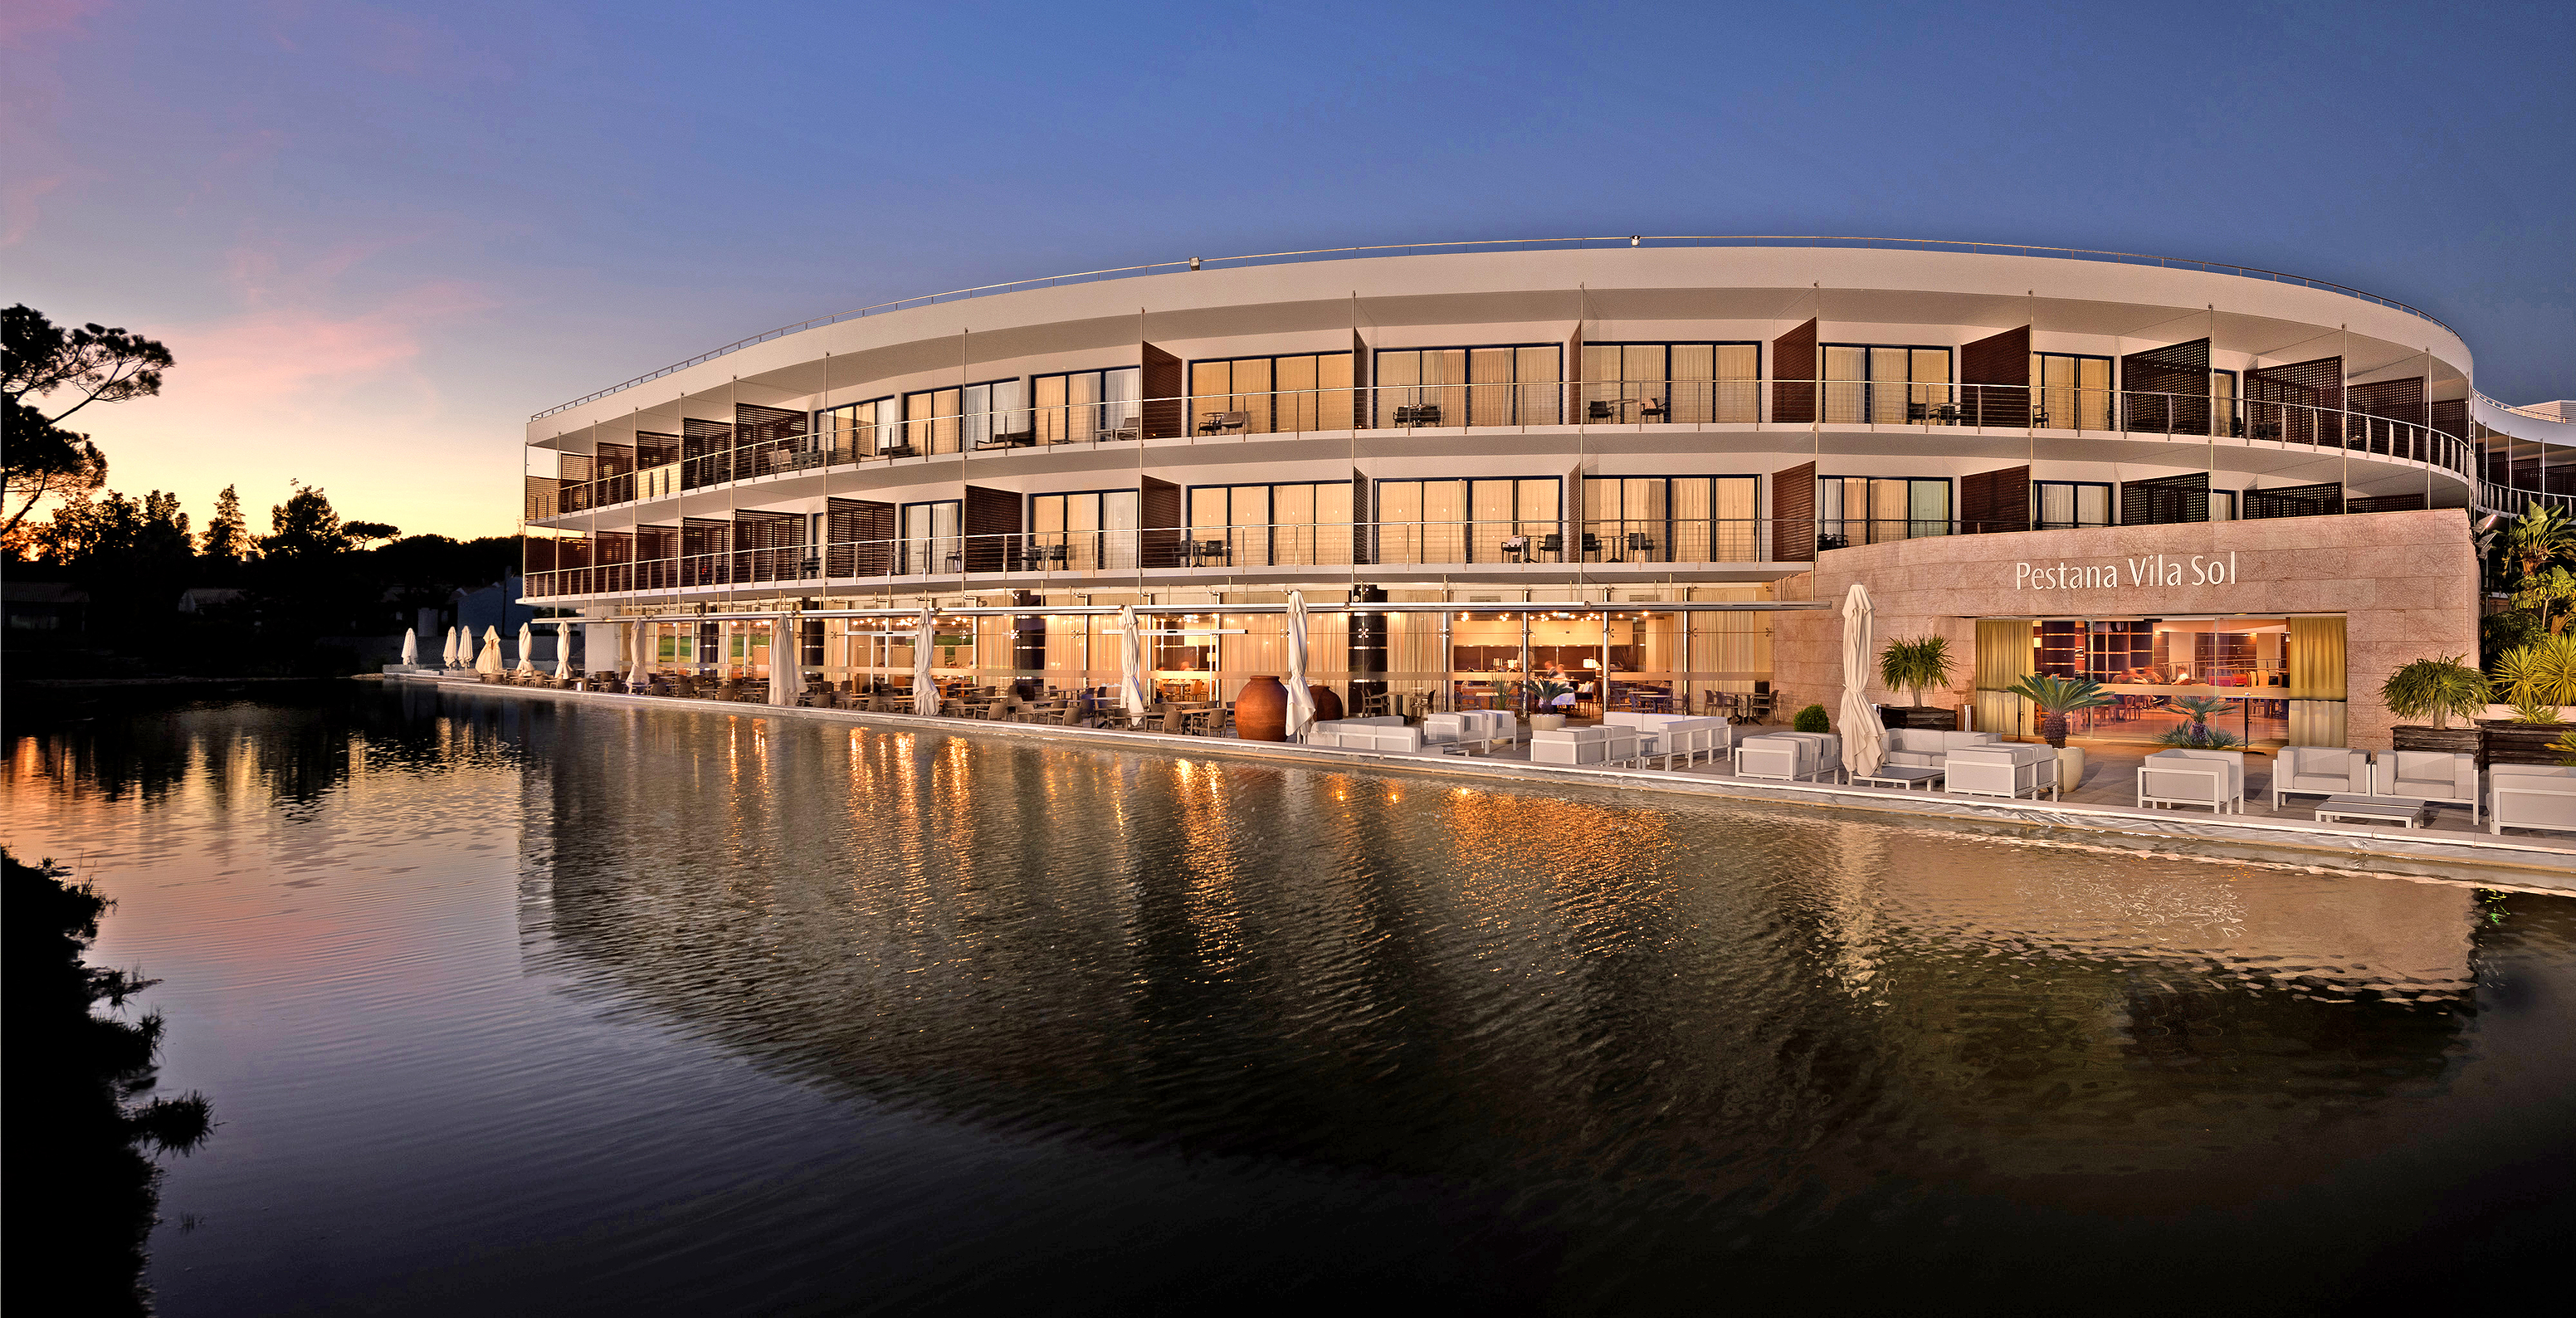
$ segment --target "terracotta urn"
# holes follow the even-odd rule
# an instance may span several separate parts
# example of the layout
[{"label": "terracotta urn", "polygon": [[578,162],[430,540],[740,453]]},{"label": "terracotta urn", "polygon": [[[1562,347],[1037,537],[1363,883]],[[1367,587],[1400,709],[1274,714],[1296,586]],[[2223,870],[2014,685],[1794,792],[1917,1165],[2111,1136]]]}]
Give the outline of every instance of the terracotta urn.
[{"label": "terracotta urn", "polygon": [[1331,688],[1321,685],[1311,685],[1308,689],[1314,704],[1314,716],[1317,721],[1340,720],[1346,716],[1342,700]]},{"label": "terracotta urn", "polygon": [[1282,742],[1286,740],[1287,690],[1276,676],[1263,675],[1250,678],[1237,697],[1234,716],[1238,738],[1248,741]]}]

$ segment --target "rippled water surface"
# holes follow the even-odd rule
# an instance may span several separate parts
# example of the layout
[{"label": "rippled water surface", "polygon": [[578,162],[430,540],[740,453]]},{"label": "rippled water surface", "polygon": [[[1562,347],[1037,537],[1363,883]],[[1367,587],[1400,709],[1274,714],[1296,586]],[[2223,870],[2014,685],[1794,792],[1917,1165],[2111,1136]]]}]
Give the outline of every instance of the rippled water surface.
[{"label": "rippled water surface", "polygon": [[170,1017],[164,1084],[207,1091],[223,1124],[203,1152],[172,1164],[151,1275],[165,1313],[1135,1310],[1399,1299],[1506,1309],[2302,1309],[2426,1289],[2471,1301],[2567,1243],[2576,1155],[2576,901],[2431,883],[2092,853],[1709,804],[1454,787],[1438,780],[1129,755],[716,714],[586,709],[363,687],[276,701],[12,713],[1,841],[75,864],[117,900],[99,954],[164,980],[146,999]]}]

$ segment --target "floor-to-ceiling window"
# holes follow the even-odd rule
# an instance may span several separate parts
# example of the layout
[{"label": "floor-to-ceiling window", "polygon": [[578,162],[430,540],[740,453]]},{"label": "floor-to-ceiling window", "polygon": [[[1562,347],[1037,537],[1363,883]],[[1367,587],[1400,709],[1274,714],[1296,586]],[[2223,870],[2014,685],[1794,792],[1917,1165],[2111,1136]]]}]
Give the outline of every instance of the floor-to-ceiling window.
[{"label": "floor-to-ceiling window", "polygon": [[968,447],[1025,445],[1036,442],[1034,416],[1027,407],[1028,383],[1022,379],[1004,379],[965,386],[961,396],[963,439]]},{"label": "floor-to-ceiling window", "polygon": [[1374,356],[1375,424],[1379,426],[1556,425],[1561,418],[1562,347],[1558,345],[1499,345],[1482,347],[1382,350]]},{"label": "floor-to-ceiling window", "polygon": [[2033,529],[2045,530],[2108,526],[2112,524],[2112,484],[2100,482],[2035,481],[2031,483],[2033,502]]},{"label": "floor-to-ceiling window", "polygon": [[2111,428],[2114,399],[2112,361],[2109,357],[2071,354],[2035,353],[2031,357],[2030,378],[2037,396],[2033,424],[2042,428],[2098,430]]},{"label": "floor-to-ceiling window", "polygon": [[1192,557],[1206,558],[1208,546],[1218,546],[1226,564],[1237,566],[1344,564],[1349,562],[1353,491],[1349,482],[1301,482],[1192,487],[1189,493]]},{"label": "floor-to-ceiling window", "polygon": [[[2026,622],[2032,672],[2100,682],[2114,703],[2072,716],[2070,727],[2077,735],[2127,741],[2176,741],[2221,733],[2222,744],[2342,744],[2344,685],[2342,616],[2253,617],[2220,615],[2189,617],[2047,618]],[[1989,625],[1980,624],[1979,644],[1987,644]]]},{"label": "floor-to-ceiling window", "polygon": [[1817,489],[1818,548],[1835,548],[1947,534],[1951,531],[1951,486],[1947,478],[1836,477],[1819,477]]},{"label": "floor-to-ceiling window", "polygon": [[2221,436],[2240,436],[2243,430],[2242,417],[2237,406],[2238,376],[2234,370],[2214,369],[2210,372],[2211,434]]},{"label": "floor-to-ceiling window", "polygon": [[1031,549],[1039,569],[1072,571],[1129,570],[1136,568],[1140,493],[1132,489],[1033,495],[1030,499]]},{"label": "floor-to-ceiling window", "polygon": [[1388,563],[1508,562],[1563,558],[1561,483],[1558,477],[1455,480],[1388,480],[1378,482],[1377,561]]},{"label": "floor-to-ceiling window", "polygon": [[1588,422],[1750,422],[1759,420],[1758,381],[1761,350],[1757,343],[1584,343],[1578,418]]},{"label": "floor-to-ceiling window", "polygon": [[882,449],[901,443],[901,400],[890,396],[821,410],[816,413],[815,427],[836,462],[876,456]]},{"label": "floor-to-ceiling window", "polygon": [[1351,428],[1353,354],[1345,352],[1199,361],[1190,364],[1190,423],[1202,433],[1287,433]]},{"label": "floor-to-ceiling window", "polygon": [[957,387],[911,393],[904,396],[903,413],[905,424],[903,444],[915,453],[944,453],[957,451],[962,390]]},{"label": "floor-to-ceiling window", "polygon": [[1585,477],[1581,551],[1586,561],[1746,562],[1759,559],[1759,525],[1755,516],[1758,479],[1742,477]]},{"label": "floor-to-ceiling window", "polygon": [[1950,349],[1900,345],[1822,344],[1824,375],[1824,420],[1830,422],[1883,424],[1942,420],[1942,408],[1954,404]]},{"label": "floor-to-ceiling window", "polygon": [[1037,376],[1031,383],[1038,443],[1046,444],[1088,442],[1098,439],[1136,439],[1141,421],[1141,367],[1128,367]]},{"label": "floor-to-ceiling window", "polygon": [[915,575],[930,575],[959,572],[962,563],[961,500],[909,503],[900,509],[904,563],[902,572]]}]

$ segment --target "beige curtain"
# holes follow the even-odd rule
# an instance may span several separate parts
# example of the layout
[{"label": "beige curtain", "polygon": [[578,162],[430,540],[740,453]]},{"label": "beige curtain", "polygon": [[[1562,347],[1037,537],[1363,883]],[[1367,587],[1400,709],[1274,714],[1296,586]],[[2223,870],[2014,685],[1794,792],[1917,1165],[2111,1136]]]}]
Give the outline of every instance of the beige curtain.
[{"label": "beige curtain", "polygon": [[2031,735],[2027,702],[2007,690],[2022,678],[2033,673],[2032,619],[1981,619],[1977,621],[1974,664],[1976,695],[1975,717],[1977,730],[2006,736]]},{"label": "beige curtain", "polygon": [[2347,654],[2346,623],[2344,616],[2292,617],[2289,621],[2289,723],[2287,734],[2290,745],[2336,747],[2346,745]]}]

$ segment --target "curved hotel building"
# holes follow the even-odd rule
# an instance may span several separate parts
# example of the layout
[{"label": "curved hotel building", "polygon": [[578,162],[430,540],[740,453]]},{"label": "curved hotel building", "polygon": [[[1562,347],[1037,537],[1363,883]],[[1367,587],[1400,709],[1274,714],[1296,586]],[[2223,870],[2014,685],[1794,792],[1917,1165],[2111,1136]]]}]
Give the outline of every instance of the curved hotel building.
[{"label": "curved hotel building", "polygon": [[2474,653],[2481,594],[2469,522],[2538,499],[2576,505],[2576,428],[2554,409],[2506,407],[2477,393],[2469,346],[2425,312],[2343,287],[2237,267],[2046,249],[1847,240],[1624,239],[1308,253],[1111,271],[944,295],[785,328],[539,414],[528,426],[526,601],[584,619],[594,666],[674,668],[801,682],[909,681],[922,607],[936,610],[935,673],[985,684],[1099,685],[1117,680],[1121,605],[1152,619],[1149,667],[1175,695],[1227,699],[1250,676],[1284,672],[1282,609],[1294,591],[1313,609],[1307,671],[1353,698],[1435,709],[1508,697],[1519,675],[1564,673],[1591,706],[1782,711],[1839,697],[1839,598],[1856,581],[1876,597],[1880,636],[1945,634],[1963,667],[1941,706],[1971,705],[1983,729],[2028,726],[2006,686],[2027,671],[2095,677],[2124,699],[2090,716],[2089,736],[2152,738],[2176,692],[2227,698],[2229,727],[2257,743],[2387,745],[2388,716],[2371,698],[2389,669],[2425,655]]}]

